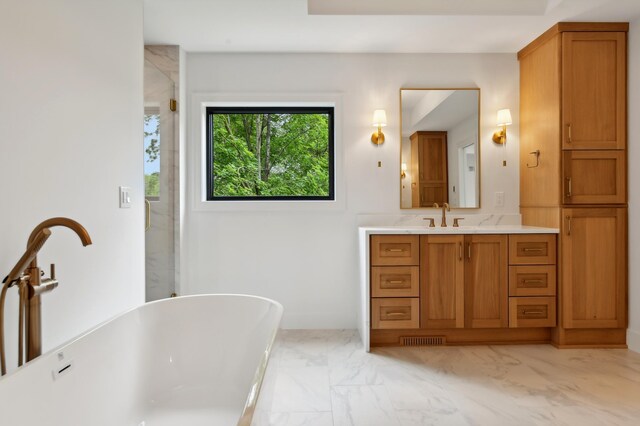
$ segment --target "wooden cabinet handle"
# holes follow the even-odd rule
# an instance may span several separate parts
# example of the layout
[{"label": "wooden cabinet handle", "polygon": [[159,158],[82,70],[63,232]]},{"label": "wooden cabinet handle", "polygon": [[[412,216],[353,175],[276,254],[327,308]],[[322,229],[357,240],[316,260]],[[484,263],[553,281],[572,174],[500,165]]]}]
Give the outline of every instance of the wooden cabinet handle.
[{"label": "wooden cabinet handle", "polygon": [[571,198],[572,196],[572,178],[570,177],[566,177],[567,183],[567,191],[566,196],[567,198]]},{"label": "wooden cabinet handle", "polygon": [[463,259],[463,249],[461,241],[459,244],[459,260],[462,261]]},{"label": "wooden cabinet handle", "polygon": [[567,236],[571,236],[571,216],[566,216],[567,224],[568,222],[567,231]]}]

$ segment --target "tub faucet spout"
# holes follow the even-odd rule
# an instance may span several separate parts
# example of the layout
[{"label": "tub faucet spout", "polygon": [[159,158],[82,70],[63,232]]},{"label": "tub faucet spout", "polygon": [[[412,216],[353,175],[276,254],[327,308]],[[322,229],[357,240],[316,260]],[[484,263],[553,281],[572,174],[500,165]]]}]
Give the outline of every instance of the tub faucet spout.
[{"label": "tub faucet spout", "polygon": [[67,227],[76,233],[84,246],[92,245],[92,240],[84,227],[72,219],[61,217],[56,217],[44,221],[35,227],[29,237],[26,250],[9,274],[3,281],[4,284],[0,293],[0,375],[6,374],[6,365],[4,341],[4,306],[7,290],[17,284],[19,288],[19,322],[18,365],[21,366],[25,360],[24,353],[26,349],[26,363],[40,355],[42,350],[41,321],[41,305],[40,298],[42,294],[53,290],[59,285],[55,277],[55,265],[51,265],[51,278],[42,278],[41,270],[37,262],[38,253],[51,234],[50,228],[58,226]]}]

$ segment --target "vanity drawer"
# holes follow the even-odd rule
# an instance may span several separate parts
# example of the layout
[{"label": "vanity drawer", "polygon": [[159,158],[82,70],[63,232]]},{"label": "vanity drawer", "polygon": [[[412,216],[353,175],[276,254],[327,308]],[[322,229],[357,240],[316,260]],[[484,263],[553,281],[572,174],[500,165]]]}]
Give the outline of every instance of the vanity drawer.
[{"label": "vanity drawer", "polygon": [[509,296],[556,296],[556,265],[536,265],[534,266],[509,266]]},{"label": "vanity drawer", "polygon": [[511,297],[509,300],[509,328],[552,327],[556,326],[556,297]]},{"label": "vanity drawer", "polygon": [[386,266],[381,267],[371,267],[371,291],[372,297],[419,297],[419,266]]},{"label": "vanity drawer", "polygon": [[556,264],[556,235],[550,234],[524,234],[520,235],[509,235],[509,263],[513,265],[524,264]]},{"label": "vanity drawer", "polygon": [[371,266],[397,266],[395,265],[415,266],[419,265],[419,235],[373,235],[371,238]]},{"label": "vanity drawer", "polygon": [[371,305],[372,329],[415,329],[419,328],[419,298],[376,298],[371,300]]}]

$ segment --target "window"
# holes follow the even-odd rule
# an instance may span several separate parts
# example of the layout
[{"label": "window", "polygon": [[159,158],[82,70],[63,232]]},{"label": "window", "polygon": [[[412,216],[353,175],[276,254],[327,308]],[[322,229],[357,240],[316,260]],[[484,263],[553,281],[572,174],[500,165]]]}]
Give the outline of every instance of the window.
[{"label": "window", "polygon": [[206,107],[207,125],[207,201],[237,200],[334,200],[334,107]]},{"label": "window", "polygon": [[159,108],[145,108],[144,125],[144,170],[145,192],[145,197],[150,200],[159,200],[160,192],[159,184],[160,166],[160,113]]}]

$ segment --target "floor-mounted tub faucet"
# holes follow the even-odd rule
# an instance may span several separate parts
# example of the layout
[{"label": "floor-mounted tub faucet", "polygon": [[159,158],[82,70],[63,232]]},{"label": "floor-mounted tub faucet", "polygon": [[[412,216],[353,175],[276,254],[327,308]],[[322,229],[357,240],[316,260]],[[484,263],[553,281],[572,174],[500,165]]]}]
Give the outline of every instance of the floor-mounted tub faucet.
[{"label": "floor-mounted tub faucet", "polygon": [[51,234],[50,228],[58,226],[66,227],[76,232],[84,247],[92,244],[91,238],[85,228],[77,222],[67,218],[59,217],[46,220],[34,228],[28,240],[27,249],[9,274],[3,281],[4,285],[0,294],[0,375],[6,374],[6,362],[4,342],[4,307],[7,289],[18,284],[19,292],[19,329],[18,366],[35,358],[41,354],[42,348],[41,321],[41,294],[51,291],[57,287],[58,283],[55,277],[55,266],[51,264],[51,277],[42,279],[42,272],[37,263],[37,255]]}]

